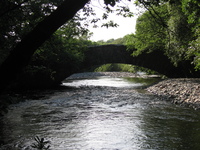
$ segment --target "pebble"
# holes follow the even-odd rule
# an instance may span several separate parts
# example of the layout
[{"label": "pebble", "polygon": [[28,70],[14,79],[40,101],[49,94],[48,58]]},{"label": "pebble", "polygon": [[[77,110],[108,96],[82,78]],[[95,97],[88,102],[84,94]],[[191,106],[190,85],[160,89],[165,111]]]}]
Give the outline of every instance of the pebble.
[{"label": "pebble", "polygon": [[67,78],[68,79],[75,79],[88,78],[92,78],[102,76],[117,77],[139,77],[143,78],[154,77],[161,77],[158,75],[147,75],[139,73],[122,72],[121,72],[85,72],[81,73],[77,73],[72,75]]},{"label": "pebble", "polygon": [[160,82],[154,85],[147,88],[146,90],[157,95],[167,97],[172,102],[176,104],[182,104],[187,105],[194,108],[195,109],[200,109],[200,79],[198,78],[175,78],[173,79],[167,79]]},{"label": "pebble", "polygon": [[[171,78],[160,81],[159,83],[158,83],[147,88],[146,90],[156,95],[161,96],[168,99],[173,103],[176,104],[187,105],[194,108],[195,109],[200,109],[200,78]],[[67,78],[68,79],[73,79],[88,78],[92,78],[100,76],[120,77],[150,77],[148,76],[133,73],[125,72],[86,72],[84,73],[80,73],[74,74]]]}]

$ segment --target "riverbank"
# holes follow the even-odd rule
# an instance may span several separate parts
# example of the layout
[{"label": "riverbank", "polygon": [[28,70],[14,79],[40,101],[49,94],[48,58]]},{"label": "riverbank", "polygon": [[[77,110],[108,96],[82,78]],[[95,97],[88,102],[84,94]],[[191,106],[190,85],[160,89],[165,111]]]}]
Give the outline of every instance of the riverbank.
[{"label": "riverbank", "polygon": [[[147,88],[145,89],[149,92],[169,100],[174,104],[187,105],[194,108],[195,109],[200,109],[200,79],[198,78],[178,78],[176,79],[167,79],[163,80],[158,83]],[[135,74],[136,73],[122,72],[86,72],[84,73],[80,73],[74,74],[67,78],[67,79],[71,80],[76,79],[93,78],[102,76],[117,77],[136,77],[140,78],[155,77],[160,77],[156,75],[146,75],[141,73]],[[10,104],[19,102],[22,99],[21,96],[16,96],[16,94],[13,95],[15,96],[10,96],[10,94],[8,95],[4,95],[0,97],[0,116],[6,112],[7,110],[7,106]],[[44,95],[49,95],[43,93],[49,93],[49,90],[45,90],[43,92],[39,92],[40,93],[42,94],[38,95],[33,93],[39,93],[37,92],[39,91],[29,91],[27,94],[27,90],[24,97],[26,97],[30,95],[36,97],[33,99],[37,99],[40,97],[44,97]]]},{"label": "riverbank", "polygon": [[178,78],[174,79],[167,79],[160,82],[147,88],[146,90],[150,92],[159,96],[164,97],[168,99],[173,103],[175,104],[186,105],[195,109],[200,109],[200,79],[198,78]]},{"label": "riverbank", "polygon": [[142,78],[151,77],[158,77],[158,75],[145,75],[145,74],[141,72],[142,73],[138,73],[122,72],[86,72],[82,73],[77,73],[72,75],[67,78],[68,79],[80,79],[89,78],[93,78],[102,76],[117,77],[134,77],[132,78],[137,77],[144,77]]},{"label": "riverbank", "polygon": [[[35,136],[50,142],[44,146],[50,145],[52,149],[60,150],[67,149],[139,149],[200,149],[199,136],[200,138],[200,112],[186,107],[182,107],[170,103],[170,102],[144,91],[143,86],[147,81],[156,79],[131,78],[133,79],[108,77],[95,77],[91,79],[85,79],[66,81],[63,82],[71,84],[72,88],[60,90],[48,90],[47,97],[32,99],[27,99],[23,102],[9,106],[9,111],[0,120],[1,132],[0,141],[0,150],[27,149],[32,149],[32,145],[39,146],[40,142],[34,140]],[[111,73],[110,75],[120,76],[125,75],[124,73]],[[33,94],[37,97],[37,93],[42,94],[43,91],[39,90]],[[120,85],[118,88],[116,85]],[[106,84],[111,86],[106,86]]]},{"label": "riverbank", "polygon": [[[200,109],[200,79],[198,78],[176,78],[172,79],[167,79],[163,80],[158,83],[147,88],[146,90],[158,96],[166,99],[171,101],[171,102],[175,104],[186,105],[195,109]],[[82,73],[74,74],[67,79],[91,78],[92,78],[100,76],[121,77],[144,77],[142,78],[149,77],[158,77],[156,76],[148,76],[143,74],[139,74],[124,72],[90,72],[86,73]]]}]

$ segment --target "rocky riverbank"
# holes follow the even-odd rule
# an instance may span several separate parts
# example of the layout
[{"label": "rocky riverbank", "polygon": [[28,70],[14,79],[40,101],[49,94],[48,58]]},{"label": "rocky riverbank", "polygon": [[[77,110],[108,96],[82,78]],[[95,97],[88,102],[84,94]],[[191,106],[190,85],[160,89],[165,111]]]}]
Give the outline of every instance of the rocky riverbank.
[{"label": "rocky riverbank", "polygon": [[67,78],[68,79],[73,79],[88,78],[93,78],[103,76],[118,77],[135,77],[136,75],[135,73],[123,72],[86,72],[82,73],[77,73],[72,75]]},{"label": "rocky riverbank", "polygon": [[93,78],[101,76],[120,77],[118,78],[123,77],[144,77],[142,78],[151,77],[159,77],[159,75],[145,75],[145,74],[141,72],[140,74],[140,72],[138,73],[122,72],[86,72],[82,73],[77,73],[72,75],[67,78],[68,79],[79,79],[84,78],[82,79],[87,78]]},{"label": "rocky riverbank", "polygon": [[[148,91],[154,94],[167,99],[176,104],[187,105],[194,108],[195,109],[200,109],[200,78],[178,78],[176,79],[167,79],[163,80],[158,83],[147,88],[145,89]],[[120,77],[137,77],[141,78],[154,77],[160,77],[156,75],[146,75],[142,73],[134,74],[136,73],[120,72],[88,72],[84,73],[80,73],[74,74],[67,78],[68,79],[92,78],[93,78],[101,76]],[[19,97],[11,96],[11,97],[6,95],[5,97],[4,95],[0,97],[0,106],[1,111],[0,112],[0,117],[4,109],[5,111],[7,107],[10,103],[14,103],[18,102]]]},{"label": "rocky riverbank", "polygon": [[167,79],[160,82],[152,86],[147,88],[148,91],[159,96],[161,96],[166,98],[170,100],[174,103],[176,104],[187,105],[194,108],[195,109],[200,109],[200,78],[177,78],[175,79]]},{"label": "rocky riverbank", "polygon": [[[147,88],[146,90],[150,92],[163,98],[165,98],[169,100],[173,103],[175,104],[186,105],[194,108],[195,109],[200,109],[200,78],[176,78],[174,79],[167,79],[163,80],[158,83]],[[147,76],[143,74],[138,74],[123,72],[90,72],[86,73],[83,73],[75,74],[69,77],[68,79],[87,78],[93,78],[98,76],[102,76],[121,77],[157,77],[155,76]]]}]

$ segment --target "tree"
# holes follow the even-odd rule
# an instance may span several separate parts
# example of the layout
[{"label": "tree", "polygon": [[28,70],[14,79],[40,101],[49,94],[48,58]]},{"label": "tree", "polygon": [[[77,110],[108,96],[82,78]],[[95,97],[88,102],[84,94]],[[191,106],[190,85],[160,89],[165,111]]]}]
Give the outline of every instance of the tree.
[{"label": "tree", "polygon": [[60,5],[63,0],[48,0],[40,1],[20,0],[3,0],[1,1],[0,2],[0,36],[1,34],[0,41],[0,56],[1,56],[0,60],[0,64],[3,62],[10,52],[16,45],[16,44],[20,42],[25,35],[29,32],[41,21],[46,17],[50,15],[50,13],[54,11],[56,7]]},{"label": "tree", "polygon": [[[19,40],[15,47],[10,54],[2,64],[1,63],[0,70],[1,74],[0,75],[0,90],[4,89],[9,82],[16,77],[18,73],[22,71],[22,70],[28,63],[31,57],[39,46],[47,39],[61,26],[68,21],[73,18],[77,11],[84,7],[90,0],[59,0],[60,5],[58,7],[54,5],[47,0],[46,4],[40,6],[40,12],[42,12],[41,10],[45,9],[47,5],[51,8],[49,12],[41,14],[45,17],[40,17],[40,15],[38,15],[37,19],[34,19],[38,21],[37,22],[27,35],[20,39]],[[29,0],[25,0],[23,1],[19,0],[15,2],[11,1],[10,4],[11,2],[14,6],[10,8],[1,13],[0,16],[2,16],[8,12],[25,5],[29,4]],[[120,0],[103,0],[106,5],[106,7],[107,13],[112,12],[112,11],[109,6],[114,6]],[[123,9],[127,11],[125,11],[130,17],[132,13],[129,13],[128,9],[125,9],[125,6],[120,9],[118,9],[119,13],[122,8]],[[104,24],[104,26],[106,25],[110,26],[114,26],[117,24],[111,23],[109,22],[108,24]],[[24,12],[27,13],[36,13],[32,11],[29,11],[29,7],[28,10]],[[43,2],[45,1],[34,1],[30,1],[31,2],[40,3],[38,2]],[[21,25],[21,27],[28,24],[26,24],[26,23]],[[2,1],[1,3],[3,2],[7,4],[7,1]],[[51,0],[55,3],[57,1]],[[122,14],[126,16],[128,16],[126,14]],[[95,18],[93,22],[96,22]]]},{"label": "tree", "polygon": [[[81,38],[74,38],[78,35],[75,35],[77,34],[71,35],[71,32],[67,33],[70,34],[69,37],[63,28],[61,29],[63,30],[60,29],[53,34],[50,39],[49,39],[39,48],[36,51],[32,57],[30,63],[29,61],[29,65],[25,67],[25,68],[16,81],[12,86],[12,88],[16,88],[15,87],[23,89],[26,88],[26,89],[47,88],[57,86],[68,76],[75,72],[79,71],[81,69],[82,63],[84,56],[83,52],[87,49],[88,45],[92,45],[92,43],[91,42]],[[71,26],[67,26],[64,28],[68,28]]]},{"label": "tree", "polygon": [[180,1],[177,1],[172,4],[169,4],[169,10],[170,16],[168,22],[169,37],[167,38],[169,39],[166,44],[166,53],[167,55],[176,66],[180,63],[186,59],[189,43],[192,39],[193,38],[192,31],[192,26],[187,21],[187,17],[182,10]]},{"label": "tree", "polygon": [[11,53],[8,57],[2,64],[0,67],[0,89],[1,91],[10,83],[13,78],[15,79],[18,73],[22,71],[23,68],[27,65],[30,60],[31,57],[37,49],[43,42],[47,39],[61,26],[69,20],[73,18],[77,11],[84,7],[84,5],[90,0],[81,0],[77,3],[76,1],[72,0],[65,0],[58,8],[43,20],[28,34],[23,38],[21,42],[17,44],[17,46],[13,49]]},{"label": "tree", "polygon": [[155,13],[153,12],[150,13],[150,10],[146,11],[140,16],[138,17],[136,25],[136,33],[134,34],[128,35],[125,37],[127,42],[127,45],[129,49],[136,49],[138,50],[133,52],[134,55],[138,55],[142,53],[143,52],[150,52],[156,50],[164,50],[165,48],[166,39],[167,35],[165,26],[163,26],[164,23],[165,25],[169,17],[166,4],[162,4],[164,5],[154,7],[154,9],[161,18],[162,16],[162,23],[160,22],[154,17]]},{"label": "tree", "polygon": [[168,57],[175,66],[182,68],[183,72],[184,72],[183,76],[190,76],[199,77],[199,72],[194,70],[195,68],[200,70],[200,49],[199,43],[200,31],[199,33],[200,21],[199,17],[200,11],[200,5],[199,1],[193,0],[161,0],[155,3],[147,2],[149,1],[138,0],[140,4],[148,10],[145,12],[138,18],[136,28],[136,34],[126,36],[128,47],[134,48],[138,49],[132,53],[134,55],[138,55],[144,52],[149,52],[157,50],[162,50],[164,54]]},{"label": "tree", "polygon": [[[15,78],[20,71],[27,65],[31,57],[38,48],[47,39],[61,26],[68,21],[73,18],[77,11],[84,7],[91,0],[51,0],[39,1],[19,0],[15,1],[11,0],[7,1],[5,0],[1,0],[0,4],[5,4],[5,6],[9,6],[7,10],[3,8],[4,5],[0,5],[0,17],[4,17],[7,12],[12,12],[13,10],[20,10],[15,15],[23,16],[25,14],[31,14],[32,18],[26,18],[24,22],[14,25],[10,26],[9,34],[4,35],[3,39],[1,36],[0,42],[6,38],[14,42],[14,48],[3,44],[3,46],[13,49],[10,54],[2,64],[0,67],[0,90],[4,89],[9,82],[11,82],[11,79]],[[193,17],[194,18],[198,18],[199,10],[197,10],[199,7],[199,2],[196,0],[180,0],[183,9],[185,14],[194,25],[195,23],[193,33],[197,31],[199,34],[199,21],[191,21]],[[167,2],[170,4],[176,3],[176,0],[160,0],[152,1],[142,0],[138,0],[138,3],[143,5],[147,10],[151,10],[149,13],[163,26],[167,27],[161,16],[157,12],[154,8],[158,7]],[[110,8],[115,5],[121,0],[104,0],[106,10],[106,14],[114,11]],[[12,32],[12,29],[19,29],[24,26],[27,27],[22,32],[26,31],[26,33],[29,32],[26,36],[22,34],[19,39],[16,38],[12,39],[7,37],[15,37],[17,32]],[[122,6],[121,9],[117,9],[118,13],[124,16],[132,16],[129,10]],[[191,47],[198,47],[199,35],[194,34],[193,38],[193,42],[190,43]],[[30,6],[34,6],[30,2],[38,3],[39,8],[38,11],[33,11],[38,9]],[[5,23],[0,21],[1,33],[2,29],[7,29]],[[190,56],[190,54],[195,55],[198,59],[199,53],[197,53],[191,50],[188,56]],[[108,22],[108,24],[104,24],[104,26],[117,26],[112,22]],[[187,4],[192,5],[192,9],[186,10],[188,6]],[[94,23],[99,20],[98,18],[93,20]],[[21,9],[24,5],[28,9]],[[103,19],[107,19],[107,15],[104,15]],[[14,19],[10,21],[13,23],[16,21]],[[193,12],[193,14],[189,15],[190,12]],[[13,14],[9,17],[11,17],[15,14]],[[39,14],[36,12],[40,12]],[[198,62],[200,62],[197,58]],[[16,8],[21,8],[17,9]]]},{"label": "tree", "polygon": [[182,0],[182,9],[185,14],[186,15],[188,19],[188,23],[193,26],[192,27],[193,39],[190,41],[187,53],[187,58],[191,58],[192,56],[192,63],[194,63],[197,70],[200,70],[200,45],[199,47],[200,39],[200,5],[200,1],[196,0]]}]

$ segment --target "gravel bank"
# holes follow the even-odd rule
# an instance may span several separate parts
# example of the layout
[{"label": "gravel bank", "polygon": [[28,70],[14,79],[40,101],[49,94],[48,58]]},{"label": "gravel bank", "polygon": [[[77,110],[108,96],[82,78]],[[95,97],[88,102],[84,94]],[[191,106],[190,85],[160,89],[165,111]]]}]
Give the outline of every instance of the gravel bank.
[{"label": "gravel bank", "polygon": [[[200,109],[200,78],[176,78],[174,79],[166,79],[158,83],[147,88],[146,90],[156,95],[160,96],[169,100],[173,103],[176,104],[187,105],[194,108],[195,109]],[[158,77],[156,76],[148,76],[143,74],[139,74],[124,72],[87,72],[85,73],[80,73],[74,74],[67,78],[68,79],[69,79],[92,78],[101,76],[120,77],[144,77],[142,78],[149,77]]]},{"label": "gravel bank", "polygon": [[187,105],[194,108],[195,109],[200,109],[200,78],[179,78],[175,79],[167,79],[160,82],[152,86],[147,88],[148,91],[157,95],[162,96],[170,100],[174,103],[176,104]]},{"label": "gravel bank", "polygon": [[72,75],[67,78],[68,79],[72,79],[91,78],[103,76],[116,77],[144,77],[142,78],[149,77],[158,77],[158,75],[146,75],[142,73],[137,73],[121,72],[86,72],[82,73],[77,73]]},{"label": "gravel bank", "polygon": [[135,77],[136,75],[135,73],[121,72],[86,72],[82,73],[77,73],[72,75],[67,78],[68,79],[74,79],[87,78],[91,78],[103,76],[118,77]]}]

